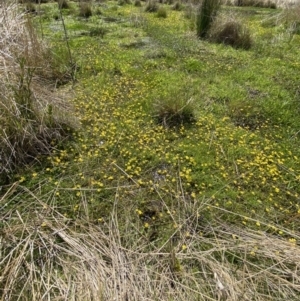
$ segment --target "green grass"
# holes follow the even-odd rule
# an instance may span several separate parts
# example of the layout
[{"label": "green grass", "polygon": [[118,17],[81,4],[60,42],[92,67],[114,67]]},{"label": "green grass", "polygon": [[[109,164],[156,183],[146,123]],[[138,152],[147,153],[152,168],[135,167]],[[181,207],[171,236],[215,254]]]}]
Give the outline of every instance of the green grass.
[{"label": "green grass", "polygon": [[[78,67],[74,103],[81,126],[70,141],[63,143],[53,150],[51,155],[14,176],[14,186],[7,185],[2,188],[1,210],[11,213],[13,223],[20,220],[19,211],[29,220],[35,213],[27,206],[32,202],[39,203],[35,222],[41,225],[51,222],[51,227],[41,226],[41,233],[55,232],[54,222],[61,227],[65,223],[72,238],[82,231],[87,235],[87,228],[102,229],[101,236],[110,241],[114,229],[127,239],[119,239],[115,245],[135,250],[130,256],[137,253],[140,241],[143,254],[150,254],[150,261],[141,261],[154,279],[152,268],[162,267],[180,287],[192,287],[179,296],[172,295],[169,300],[214,300],[215,294],[212,283],[215,270],[228,281],[227,285],[237,300],[255,289],[258,300],[282,300],[282,295],[296,301],[299,296],[298,288],[280,272],[278,277],[289,284],[285,288],[275,276],[269,284],[269,269],[287,254],[288,261],[282,268],[293,272],[298,280],[299,274],[292,269],[297,265],[288,252],[299,253],[299,198],[300,194],[299,101],[299,35],[291,35],[281,24],[266,27],[262,21],[274,14],[274,10],[254,8],[221,7],[236,12],[250,30],[254,41],[253,47],[246,51],[198,40],[191,28],[190,20],[184,18],[183,13],[167,6],[168,18],[160,18],[132,5],[116,6],[115,2],[108,2],[101,7],[102,14],[86,20],[77,18],[77,12],[65,16],[71,50]],[[165,104],[169,107],[177,101],[182,104],[191,101],[195,121],[175,127],[158,124],[155,104]],[[58,21],[43,15],[43,33],[57,51],[63,46],[63,32]],[[201,295],[194,294],[190,279],[196,279],[194,290],[199,289],[197,282],[206,287]],[[87,34],[97,27],[106,33],[100,38]],[[171,256],[170,261],[159,261],[153,254],[163,253]],[[256,274],[261,276],[260,280],[251,282],[245,274],[248,267],[253,280]],[[245,277],[249,290],[244,292],[238,279]],[[159,293],[151,299],[167,300],[166,295]],[[54,4],[47,4],[46,14],[52,14]],[[205,260],[199,262],[199,254],[209,254]],[[64,243],[70,248],[71,240],[63,236]],[[5,219],[1,225],[6,232],[9,228]],[[217,270],[218,261],[225,268]],[[184,278],[187,274],[197,278]],[[164,288],[171,291],[172,284]],[[271,244],[266,242],[273,240],[278,243]],[[92,244],[89,236],[85,240]]]}]

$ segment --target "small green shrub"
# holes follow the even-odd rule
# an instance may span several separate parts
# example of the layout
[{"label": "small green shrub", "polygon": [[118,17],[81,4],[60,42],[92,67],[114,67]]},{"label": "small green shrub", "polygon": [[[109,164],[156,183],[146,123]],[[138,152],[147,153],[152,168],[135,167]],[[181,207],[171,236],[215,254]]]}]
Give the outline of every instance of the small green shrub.
[{"label": "small green shrub", "polygon": [[224,23],[213,27],[210,33],[210,40],[214,42],[221,43],[226,44],[224,45],[229,45],[235,48],[241,48],[246,50],[250,49],[253,43],[252,40],[249,30],[244,26],[240,23],[236,21],[228,21]]},{"label": "small green shrub", "polygon": [[162,18],[167,18],[167,12],[166,8],[165,8],[161,6],[161,7],[158,8],[157,13],[157,17]]},{"label": "small green shrub", "polygon": [[79,16],[84,18],[88,18],[92,16],[92,7],[90,3],[86,2],[81,2],[79,5]]},{"label": "small green shrub", "polygon": [[196,17],[196,26],[197,36],[200,38],[206,38],[209,30],[219,10],[220,6],[220,0],[203,0],[202,4],[199,6]]},{"label": "small green shrub", "polygon": [[145,8],[145,12],[151,12],[149,13],[156,12],[157,12],[159,8],[159,6],[157,2],[158,1],[153,0],[149,0],[146,5]]}]

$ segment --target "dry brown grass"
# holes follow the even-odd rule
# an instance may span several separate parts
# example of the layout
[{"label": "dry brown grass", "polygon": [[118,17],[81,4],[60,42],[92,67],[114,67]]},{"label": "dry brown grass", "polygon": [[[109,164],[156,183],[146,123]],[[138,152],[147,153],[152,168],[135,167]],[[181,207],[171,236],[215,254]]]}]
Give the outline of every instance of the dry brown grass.
[{"label": "dry brown grass", "polygon": [[288,7],[284,10],[278,15],[276,21],[274,18],[275,24],[279,25],[280,24],[284,24],[287,28],[289,33],[292,34],[300,34],[300,2],[299,2],[293,6]]},{"label": "dry brown grass", "polygon": [[240,6],[249,6],[256,7],[267,8],[271,8],[275,9],[276,7],[276,3],[274,1],[268,0],[236,0],[234,4]]},{"label": "dry brown grass", "polygon": [[[271,0],[273,1],[265,0],[251,0],[251,2],[259,2],[263,5],[261,6],[265,6],[264,4],[270,2],[268,3],[273,3],[275,4],[277,8],[284,8],[293,6],[299,4],[299,0]],[[232,5],[236,4],[238,0],[223,0],[223,3],[227,5]]]},{"label": "dry brown grass", "polygon": [[61,140],[67,133],[67,128],[71,128],[75,125],[68,112],[71,108],[66,99],[57,93],[55,87],[56,80],[60,81],[68,75],[55,68],[53,57],[48,47],[38,37],[32,25],[28,16],[20,12],[18,5],[15,1],[1,2],[0,11],[0,22],[1,26],[0,37],[0,88],[1,92],[0,101],[0,175],[8,176],[16,168],[28,163],[39,154],[48,153],[52,149],[51,142]]},{"label": "dry brown grass", "polygon": [[[2,213],[0,221],[1,228],[0,295],[1,300],[135,300],[139,301],[146,300],[249,300],[264,301],[299,300],[300,292],[300,247],[280,237],[215,221],[213,226],[208,222],[204,223],[194,217],[206,206],[208,201],[195,205],[184,198],[178,210],[180,216],[171,216],[180,227],[174,229],[173,234],[159,245],[148,240],[141,224],[129,217],[133,215],[124,208],[119,213],[119,204],[115,203],[115,208],[105,224],[90,223],[88,214],[75,220],[70,220],[58,212],[54,205],[52,193],[43,197],[48,203],[44,202],[34,193],[15,183],[0,200],[0,209]],[[83,206],[87,205],[83,198]],[[288,235],[288,230],[282,229]],[[227,212],[228,216],[234,213]]]}]

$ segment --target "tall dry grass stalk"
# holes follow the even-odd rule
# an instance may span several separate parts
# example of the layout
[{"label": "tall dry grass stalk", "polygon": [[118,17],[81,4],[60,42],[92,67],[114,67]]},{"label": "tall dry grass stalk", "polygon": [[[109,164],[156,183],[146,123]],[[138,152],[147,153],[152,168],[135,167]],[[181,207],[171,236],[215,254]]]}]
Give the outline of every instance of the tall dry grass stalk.
[{"label": "tall dry grass stalk", "polygon": [[[179,205],[180,217],[171,216],[179,226],[169,238],[159,244],[148,240],[140,223],[131,218],[132,214],[124,209],[119,213],[117,203],[107,222],[100,225],[89,222],[88,215],[71,220],[59,213],[54,205],[53,193],[41,198],[35,193],[15,183],[0,200],[1,219],[0,270],[0,300],[63,300],[98,301],[129,300],[133,301],[166,300],[182,301],[191,300],[229,300],[233,301],[247,300],[266,301],[299,300],[300,292],[300,247],[280,237],[215,221],[214,226],[195,217],[199,215],[209,200],[197,205],[183,198]],[[87,201],[82,199],[83,207]]]},{"label": "tall dry grass stalk", "polygon": [[20,167],[42,153],[48,153],[51,149],[51,142],[59,140],[64,137],[67,132],[67,128],[72,128],[75,124],[67,112],[72,109],[64,97],[55,92],[54,81],[64,75],[55,67],[55,61],[48,47],[38,37],[34,28],[26,14],[22,13],[16,1],[1,1],[0,10],[0,89],[1,93],[0,98],[0,174],[2,179],[8,176],[16,167]]}]

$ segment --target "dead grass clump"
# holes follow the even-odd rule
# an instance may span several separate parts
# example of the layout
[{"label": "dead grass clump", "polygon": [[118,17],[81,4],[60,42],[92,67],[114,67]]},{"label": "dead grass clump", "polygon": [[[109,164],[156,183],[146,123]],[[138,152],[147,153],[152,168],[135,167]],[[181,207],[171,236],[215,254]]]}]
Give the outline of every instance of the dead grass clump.
[{"label": "dead grass clump", "polygon": [[53,147],[52,143],[63,139],[74,124],[68,112],[71,108],[64,99],[55,92],[53,80],[57,79],[58,75],[62,76],[60,71],[53,69],[51,54],[46,45],[39,41],[33,27],[25,15],[21,13],[16,3],[11,2],[0,7],[0,23],[2,27],[0,34],[0,75],[0,88],[1,92],[0,101],[0,173],[3,178],[9,177],[12,171],[25,165],[41,154],[49,153]]},{"label": "dead grass clump", "polygon": [[[48,203],[40,199],[38,195],[21,187],[16,182],[0,200],[1,216],[1,227],[0,296],[1,300],[80,300],[84,301],[97,300],[174,300],[178,301],[195,300],[230,300],[234,301],[247,300],[267,301],[298,300],[300,292],[300,274],[299,270],[300,258],[300,247],[294,242],[278,236],[229,225],[215,218],[213,225],[202,216],[202,209],[206,206],[205,202],[195,204],[184,198],[178,201],[180,216],[170,216],[178,226],[164,241],[149,241],[147,234],[138,220],[134,220],[128,209],[121,207],[122,216],[116,206],[107,222],[100,225],[90,223],[88,215],[71,220],[59,213],[52,204],[56,202],[47,195],[43,197]],[[287,235],[291,234],[288,230],[280,229]],[[293,234],[296,240],[300,239],[298,235]]]},{"label": "dead grass clump", "polygon": [[80,2],[79,5],[79,16],[87,19],[91,17],[93,14],[92,8],[92,4],[89,2]]},{"label": "dead grass clump", "polygon": [[154,13],[152,12],[157,12],[159,8],[158,2],[155,0],[151,0],[147,1],[146,5],[144,10],[146,11],[144,12]]}]

